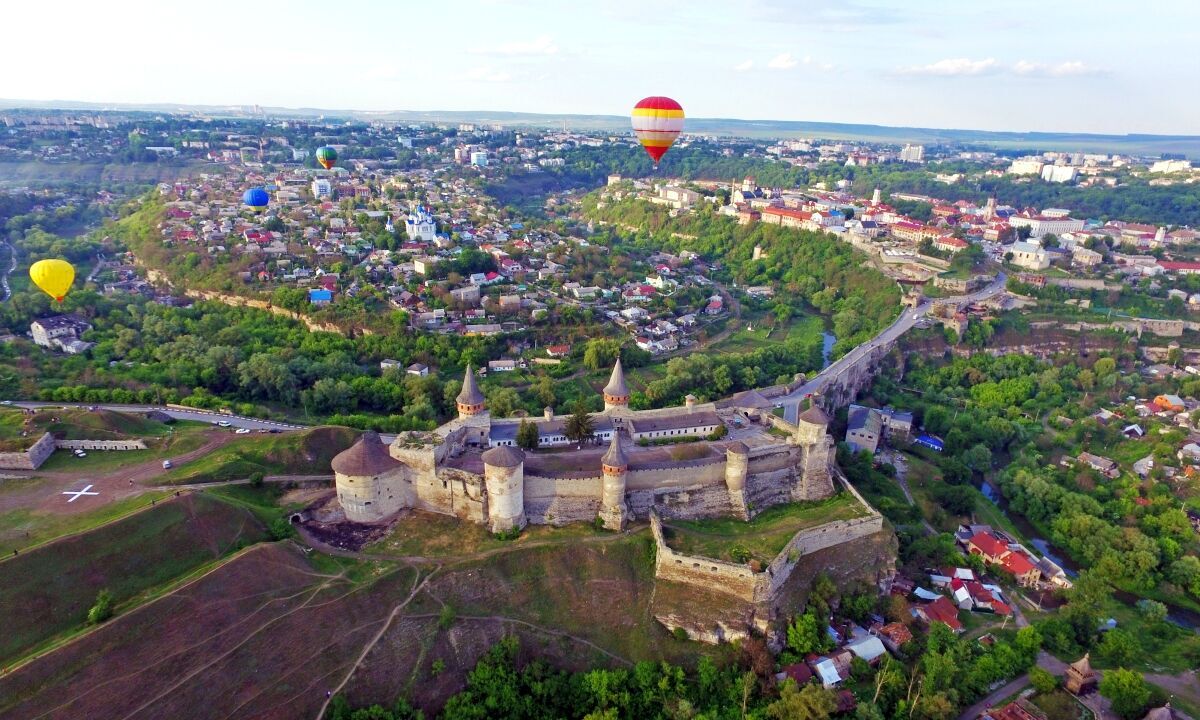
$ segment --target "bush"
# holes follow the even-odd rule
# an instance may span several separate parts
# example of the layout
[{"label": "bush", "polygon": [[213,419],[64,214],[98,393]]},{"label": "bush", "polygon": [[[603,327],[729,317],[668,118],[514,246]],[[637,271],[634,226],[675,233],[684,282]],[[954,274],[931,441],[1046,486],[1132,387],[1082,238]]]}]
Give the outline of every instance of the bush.
[{"label": "bush", "polygon": [[430,671],[431,677],[437,677],[445,671],[445,663],[443,659],[437,658],[439,659],[434,660],[431,666]]},{"label": "bush", "polygon": [[249,483],[252,488],[261,488],[264,486],[265,476],[263,472],[254,472],[249,477]]},{"label": "bush", "polygon": [[88,624],[97,625],[104,622],[112,617],[114,613],[113,606],[114,602],[111,593],[106,589],[101,589],[97,595],[95,603],[89,610],[87,616]]},{"label": "bush", "polygon": [[456,612],[452,606],[448,605],[444,605],[439,613],[438,620],[438,627],[442,630],[447,630],[452,627],[456,619]]},{"label": "bush", "polygon": [[689,635],[686,629],[682,627],[676,627],[672,632],[672,634],[676,640],[682,641],[686,641],[689,639]]},{"label": "bush", "polygon": [[521,528],[517,527],[513,527],[513,528],[492,534],[494,538],[501,541],[511,541],[517,539],[521,533]]},{"label": "bush", "polygon": [[272,521],[269,526],[269,532],[271,539],[277,541],[287,539],[293,536],[294,532],[293,526],[285,518],[281,517]]}]

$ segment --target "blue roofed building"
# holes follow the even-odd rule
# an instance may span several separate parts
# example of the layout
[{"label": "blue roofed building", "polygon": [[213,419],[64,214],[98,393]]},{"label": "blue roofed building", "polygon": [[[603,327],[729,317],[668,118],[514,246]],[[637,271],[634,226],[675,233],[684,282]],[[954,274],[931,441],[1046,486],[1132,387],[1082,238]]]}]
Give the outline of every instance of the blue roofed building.
[{"label": "blue roofed building", "polygon": [[332,291],[325,289],[311,289],[309,292],[309,302],[313,305],[328,305],[332,300]]}]

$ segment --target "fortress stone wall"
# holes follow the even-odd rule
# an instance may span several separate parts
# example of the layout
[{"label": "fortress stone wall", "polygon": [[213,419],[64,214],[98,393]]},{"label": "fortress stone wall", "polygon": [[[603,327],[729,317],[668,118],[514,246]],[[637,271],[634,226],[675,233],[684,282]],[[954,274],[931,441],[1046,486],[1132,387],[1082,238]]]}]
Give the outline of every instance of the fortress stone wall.
[{"label": "fortress stone wall", "polygon": [[74,450],[78,449],[85,450],[116,451],[145,450],[149,448],[142,439],[131,439],[129,440],[59,440],[55,442],[58,449]]},{"label": "fortress stone wall", "polygon": [[[338,497],[348,519],[360,522],[380,522],[409,507],[459,517],[501,531],[530,524],[560,524],[600,520],[618,530],[630,519],[646,520],[654,510],[666,517],[693,518],[732,516],[746,519],[774,504],[827,497],[834,492],[831,475],[833,441],[827,433],[828,417],[816,406],[801,414],[796,424],[783,423],[768,413],[753,412],[756,420],[747,427],[750,409],[726,403],[720,412],[711,404],[699,404],[690,395],[681,407],[634,412],[628,408],[629,392],[619,361],[603,394],[605,410],[593,416],[597,437],[606,439],[610,449],[600,458],[602,446],[564,447],[532,451],[539,459],[527,465],[528,456],[513,443],[515,421],[493,419],[469,368],[457,402],[459,417],[432,431],[402,433],[387,448],[371,433],[333,460]],[[679,438],[709,435],[715,426],[738,437],[684,444],[682,453],[658,447],[636,447],[634,437]],[[543,438],[562,438],[565,420],[547,409],[544,418],[531,418]],[[766,431],[768,417],[787,435],[781,438]]]}]

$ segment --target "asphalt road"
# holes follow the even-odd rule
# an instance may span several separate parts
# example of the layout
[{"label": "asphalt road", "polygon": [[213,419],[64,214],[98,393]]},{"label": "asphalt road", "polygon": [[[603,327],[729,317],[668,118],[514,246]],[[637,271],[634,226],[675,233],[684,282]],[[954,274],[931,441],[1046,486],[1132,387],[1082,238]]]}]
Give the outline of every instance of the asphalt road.
[{"label": "asphalt road", "polygon": [[143,413],[155,410],[160,411],[178,420],[188,420],[213,424],[226,421],[232,428],[294,430],[302,429],[306,426],[227,414],[204,410],[186,410],[157,405],[68,403],[58,402],[2,401],[8,406],[33,409],[70,407],[75,408],[95,407],[112,411],[132,413]]}]

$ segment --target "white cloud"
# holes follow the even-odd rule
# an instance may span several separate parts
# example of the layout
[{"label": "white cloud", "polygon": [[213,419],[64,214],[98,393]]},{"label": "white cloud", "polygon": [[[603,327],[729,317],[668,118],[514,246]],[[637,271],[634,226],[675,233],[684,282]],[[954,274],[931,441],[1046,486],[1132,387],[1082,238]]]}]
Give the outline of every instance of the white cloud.
[{"label": "white cloud", "polygon": [[1066,61],[1054,64],[1040,63],[1021,60],[1013,65],[1013,72],[1023,76],[1046,77],[1060,77],[1079,76],[1103,74],[1104,70],[1090,66],[1081,61]]},{"label": "white cloud", "polygon": [[798,64],[796,59],[789,53],[781,53],[770,60],[767,65],[769,68],[778,69],[789,69],[794,67]]},{"label": "white cloud", "polygon": [[480,48],[470,50],[470,54],[516,56],[542,56],[558,54],[559,48],[553,39],[546,35],[541,35],[531,41],[505,43],[494,47]]},{"label": "white cloud", "polygon": [[802,61],[805,66],[817,69],[826,72],[831,70],[835,67],[831,63],[818,61],[807,55],[806,55]]},{"label": "white cloud", "polygon": [[493,83],[502,83],[511,81],[512,77],[509,73],[495,69],[489,66],[481,66],[467,70],[466,79],[474,81]]},{"label": "white cloud", "polygon": [[967,58],[949,58],[925,65],[904,66],[896,69],[896,73],[904,75],[954,76],[974,76],[995,72],[1001,69],[999,63],[993,58],[974,60]]},{"label": "white cloud", "polygon": [[734,65],[734,70],[741,72],[746,71],[752,68],[754,64],[753,60],[748,59],[743,62],[735,66]]}]

